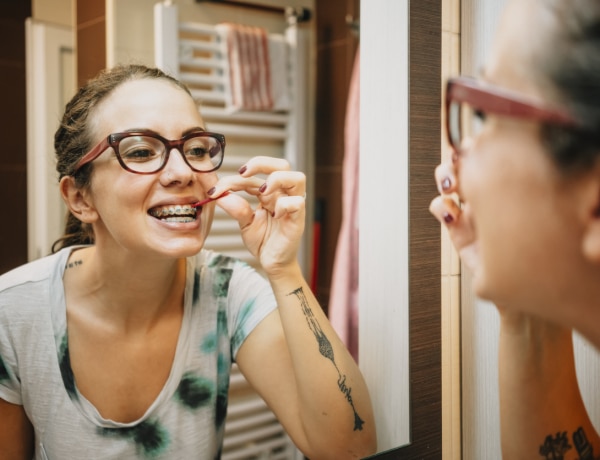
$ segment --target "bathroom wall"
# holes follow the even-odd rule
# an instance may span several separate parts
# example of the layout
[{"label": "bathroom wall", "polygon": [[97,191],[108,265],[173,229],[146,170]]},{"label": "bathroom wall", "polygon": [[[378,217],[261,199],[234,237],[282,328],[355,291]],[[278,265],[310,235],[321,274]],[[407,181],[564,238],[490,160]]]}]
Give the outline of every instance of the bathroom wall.
[{"label": "bathroom wall", "polygon": [[2,226],[0,224],[0,274],[27,261],[27,254],[26,147],[26,117],[25,106],[26,102],[25,33],[25,19],[31,15],[31,5],[28,1],[13,0],[2,2],[0,9],[0,98],[3,102],[3,109],[0,113],[0,136],[2,143],[0,150],[0,198],[3,210]]}]

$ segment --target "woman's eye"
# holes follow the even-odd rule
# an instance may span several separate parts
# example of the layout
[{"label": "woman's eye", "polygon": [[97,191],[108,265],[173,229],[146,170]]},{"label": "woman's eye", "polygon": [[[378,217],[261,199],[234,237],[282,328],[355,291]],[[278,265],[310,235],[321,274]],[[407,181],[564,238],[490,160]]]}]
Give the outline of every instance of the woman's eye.
[{"label": "woman's eye", "polygon": [[480,121],[485,121],[486,117],[486,116],[485,112],[479,109],[475,109],[473,113],[474,113],[475,118],[476,118]]},{"label": "woman's eye", "polygon": [[124,159],[132,161],[143,161],[152,159],[157,156],[156,152],[152,149],[148,147],[135,147],[137,148],[132,148],[121,154]]},{"label": "woman's eye", "polygon": [[191,148],[186,151],[186,156],[195,158],[199,158],[204,157],[207,153],[207,152],[206,148],[202,147],[193,147],[195,148]]}]

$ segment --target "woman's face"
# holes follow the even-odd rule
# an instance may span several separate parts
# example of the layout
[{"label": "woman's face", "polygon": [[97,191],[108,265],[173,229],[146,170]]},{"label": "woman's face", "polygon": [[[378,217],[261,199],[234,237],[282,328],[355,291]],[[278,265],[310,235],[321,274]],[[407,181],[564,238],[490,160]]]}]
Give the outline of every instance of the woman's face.
[{"label": "woman's face", "polygon": [[[128,172],[120,166],[111,147],[94,161],[88,198],[95,210],[94,232],[97,246],[146,254],[154,253],[158,255],[177,258],[195,254],[201,249],[211,225],[214,209],[214,202],[198,210],[195,218],[190,221],[153,217],[159,209],[192,204],[206,197],[206,193],[217,181],[217,173],[197,173],[191,170],[177,150],[172,150],[167,163],[162,170],[154,174],[144,175]],[[93,141],[98,142],[110,134],[135,129],[151,130],[170,140],[180,139],[186,131],[205,127],[193,99],[184,91],[166,80],[152,79],[141,79],[126,82],[117,87],[91,114]]]},{"label": "woman's face", "polygon": [[[570,297],[585,264],[581,251],[581,236],[583,231],[577,201],[581,191],[577,181],[560,174],[541,143],[538,123],[521,119],[490,115],[486,118],[482,129],[466,152],[461,155],[458,166],[461,199],[468,204],[470,217],[476,232],[480,267],[474,275],[474,288],[478,295],[499,304],[557,317],[549,306]],[[496,85],[550,102],[532,67],[533,56],[540,44],[540,28],[550,27],[550,19],[545,17],[537,4],[542,2],[516,0],[508,6],[498,31],[494,48],[483,78]]]}]

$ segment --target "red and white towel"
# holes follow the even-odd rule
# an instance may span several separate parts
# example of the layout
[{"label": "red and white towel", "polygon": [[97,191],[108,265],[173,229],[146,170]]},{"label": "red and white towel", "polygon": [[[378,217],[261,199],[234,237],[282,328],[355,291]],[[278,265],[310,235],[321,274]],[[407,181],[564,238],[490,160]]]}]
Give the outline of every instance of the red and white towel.
[{"label": "red and white towel", "polygon": [[226,108],[233,110],[265,111],[285,109],[280,102],[276,101],[279,97],[273,93],[273,89],[281,86],[279,82],[273,82],[273,78],[281,78],[281,67],[276,70],[275,66],[281,66],[281,61],[285,64],[285,56],[281,57],[281,46],[276,43],[270,43],[267,31],[263,28],[231,23],[223,23],[216,26],[217,30],[226,42],[229,66],[231,89],[231,96]]}]

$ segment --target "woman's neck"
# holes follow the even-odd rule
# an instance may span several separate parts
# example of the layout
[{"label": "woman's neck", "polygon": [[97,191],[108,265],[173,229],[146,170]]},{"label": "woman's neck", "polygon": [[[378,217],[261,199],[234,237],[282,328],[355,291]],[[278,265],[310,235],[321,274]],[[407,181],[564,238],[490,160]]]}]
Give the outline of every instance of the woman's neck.
[{"label": "woman's neck", "polygon": [[64,276],[65,292],[67,300],[67,310],[75,308],[85,309],[85,314],[93,315],[95,321],[101,321],[114,332],[145,331],[152,329],[154,325],[164,317],[174,314],[180,315],[182,311],[186,276],[186,259],[153,259],[133,257],[123,251],[116,256],[107,257],[93,246],[71,252]]}]

